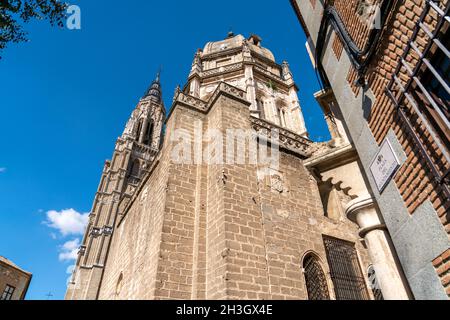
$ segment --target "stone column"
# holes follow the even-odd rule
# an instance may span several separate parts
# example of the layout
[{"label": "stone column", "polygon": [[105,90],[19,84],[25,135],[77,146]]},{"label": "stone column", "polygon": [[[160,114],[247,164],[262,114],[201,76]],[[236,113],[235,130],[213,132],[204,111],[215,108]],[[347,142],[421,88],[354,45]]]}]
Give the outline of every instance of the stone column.
[{"label": "stone column", "polygon": [[346,208],[346,214],[349,219],[357,224],[360,228],[359,234],[364,240],[367,246],[368,251],[376,273],[377,280],[383,294],[385,300],[406,300],[410,299],[409,290],[405,284],[403,274],[399,267],[395,257],[395,253],[392,249],[390,237],[381,216],[375,207],[373,198],[368,194],[359,197],[353,201],[349,202]]},{"label": "stone column", "polygon": [[307,136],[308,135],[306,126],[302,110],[301,109],[300,104],[297,93],[297,90],[295,86],[292,86],[289,90],[290,101],[291,103],[289,106],[289,115],[292,119],[292,126],[290,129],[294,131],[303,136]]},{"label": "stone column", "polygon": [[268,101],[270,104],[271,115],[271,119],[270,120],[274,123],[280,126],[281,126],[281,118],[279,117],[275,96],[272,92]]},{"label": "stone column", "polygon": [[190,88],[189,93],[190,95],[195,97],[198,98],[200,97],[200,80],[198,76],[194,76],[190,82]]},{"label": "stone column", "polygon": [[248,101],[251,102],[250,110],[251,114],[255,116],[260,117],[258,110],[258,107],[256,101],[256,85],[254,79],[253,69],[252,65],[246,65],[245,68],[245,78],[246,92],[246,96]]},{"label": "stone column", "polygon": [[[146,131],[147,131],[148,122],[147,122],[146,118],[146,117],[142,119],[144,119],[143,124],[141,128],[141,131],[139,137],[138,142],[142,144],[144,140]],[[140,119],[139,121],[141,121]]]}]

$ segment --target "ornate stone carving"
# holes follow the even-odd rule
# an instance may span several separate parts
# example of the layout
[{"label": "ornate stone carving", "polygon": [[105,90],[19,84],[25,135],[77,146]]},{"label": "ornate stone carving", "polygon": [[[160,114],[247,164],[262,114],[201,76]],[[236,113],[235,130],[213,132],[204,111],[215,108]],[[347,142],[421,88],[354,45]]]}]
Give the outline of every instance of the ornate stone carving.
[{"label": "ornate stone carving", "polygon": [[199,51],[201,50],[197,51],[194,57],[194,59],[192,65],[193,68],[198,67],[202,68],[201,67],[201,51]]},{"label": "ornate stone carving", "polygon": [[312,154],[310,149],[313,144],[310,140],[298,135],[291,131],[287,130],[269,122],[262,119],[251,116],[250,119],[253,129],[260,135],[268,139],[277,138],[273,135],[278,134],[278,140],[281,148],[284,148],[304,156],[304,157],[308,157]]},{"label": "ornate stone carving", "polygon": [[284,183],[281,174],[273,174],[271,177],[271,188],[276,191],[280,193],[282,193],[284,190]]},{"label": "ornate stone carving", "polygon": [[290,70],[290,67],[287,61],[283,61],[282,66],[282,76],[284,80],[287,80],[292,79],[292,74]]},{"label": "ornate stone carving", "polygon": [[101,236],[102,232],[102,229],[97,227],[94,227],[91,229],[90,236],[94,237],[98,237]]},{"label": "ornate stone carving", "polygon": [[206,113],[207,109],[206,103],[202,100],[182,92],[179,92],[178,97],[177,95],[176,101],[182,104],[184,104],[199,110]]},{"label": "ornate stone carving", "polygon": [[243,63],[235,63],[237,64],[233,64],[222,67],[209,70],[202,72],[201,76],[204,77],[209,77],[224,73],[227,73],[243,69]]},{"label": "ornate stone carving", "polygon": [[209,101],[207,109],[208,111],[209,109],[216,100],[219,95],[223,92],[240,99],[241,100],[246,100],[246,92],[236,87],[230,85],[224,82],[221,82],[218,86],[213,94],[209,100]]},{"label": "ornate stone carving", "polygon": [[78,253],[79,256],[84,256],[86,252],[86,246],[80,246]]},{"label": "ornate stone carving", "polygon": [[113,227],[109,226],[104,226],[103,229],[103,234],[108,236],[112,235],[113,231]]},{"label": "ornate stone carving", "polygon": [[158,154],[159,150],[149,146],[142,144],[136,143],[134,144],[133,153],[134,157],[145,159],[147,160],[152,159]]},{"label": "ornate stone carving", "polygon": [[279,75],[273,73],[262,67],[258,65],[255,65],[254,67],[256,71],[262,73],[270,79],[274,80],[281,83],[281,77],[280,79]]}]

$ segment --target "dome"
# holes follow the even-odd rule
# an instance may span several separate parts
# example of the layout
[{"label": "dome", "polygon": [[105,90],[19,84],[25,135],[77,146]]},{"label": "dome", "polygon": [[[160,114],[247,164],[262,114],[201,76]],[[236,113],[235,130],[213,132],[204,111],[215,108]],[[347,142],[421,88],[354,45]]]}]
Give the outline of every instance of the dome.
[{"label": "dome", "polygon": [[238,36],[233,36],[221,41],[215,42],[211,42],[207,43],[203,51],[203,54],[210,54],[226,50],[242,47],[245,39],[242,35],[236,35]]},{"label": "dome", "polygon": [[[242,35],[230,35],[227,39],[220,41],[207,43],[203,50],[203,54],[207,55],[223,51],[242,47],[246,38]],[[256,35],[252,35],[247,39],[250,48],[252,51],[274,62],[275,60],[273,53],[269,50],[265,48],[260,45],[261,41],[260,37]]]},{"label": "dome", "polygon": [[251,44],[250,45],[251,50],[268,59],[274,62],[275,62],[275,58],[273,54],[269,49]]}]

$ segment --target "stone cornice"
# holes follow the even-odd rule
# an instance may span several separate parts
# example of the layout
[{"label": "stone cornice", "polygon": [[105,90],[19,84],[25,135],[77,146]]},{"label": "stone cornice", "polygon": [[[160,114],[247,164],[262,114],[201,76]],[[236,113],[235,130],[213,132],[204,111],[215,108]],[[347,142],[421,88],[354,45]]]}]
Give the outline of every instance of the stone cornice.
[{"label": "stone cornice", "polygon": [[357,159],[356,149],[350,144],[348,144],[334,148],[328,146],[328,143],[314,143],[311,149],[312,153],[311,158],[304,162],[304,165],[308,168],[310,168],[318,166],[322,167],[331,168],[335,166],[344,162],[348,162]]},{"label": "stone cornice", "polygon": [[253,65],[253,71],[265,77],[270,79],[275,82],[279,85],[284,87],[288,89],[294,85],[297,91],[298,89],[295,84],[292,80],[288,81],[283,80],[280,76],[265,69],[259,64],[255,62],[249,62],[243,61],[245,62],[240,62],[217,68],[207,70],[200,73],[196,73],[190,76],[189,80],[195,77],[198,77],[202,79],[206,79],[219,76],[233,72],[240,71],[244,72],[244,65]]},{"label": "stone cornice", "polygon": [[282,86],[286,88],[289,88],[296,85],[292,82],[291,84],[288,83],[279,76],[267,70],[266,70],[257,64],[254,64],[254,68],[253,69],[255,73],[258,73]]},{"label": "stone cornice", "polygon": [[[267,65],[273,68],[277,68],[281,72],[282,68],[280,64],[275,61],[273,61],[265,56],[258,53],[250,48],[249,48],[252,57],[251,61],[247,61],[239,62],[239,65],[243,63],[248,64],[250,63],[256,66],[262,64]],[[210,54],[206,54],[202,55],[201,59],[202,61],[209,60],[213,60],[218,59],[222,57],[243,52],[244,45],[239,47],[230,49],[218,52],[215,52]],[[206,70],[201,73],[205,76],[210,70]],[[278,77],[275,73],[273,76]]]},{"label": "stone cornice", "polygon": [[277,68],[281,71],[281,65],[262,55],[256,52],[251,49],[250,48],[251,52],[252,56],[253,56],[258,60],[259,60],[268,65],[272,67]]},{"label": "stone cornice", "polygon": [[210,109],[221,95],[227,96],[227,97],[238,101],[250,107],[251,103],[247,101],[246,96],[246,92],[234,86],[228,84],[224,82],[220,82],[218,86],[213,94],[210,98],[208,102],[207,109],[208,112]]},{"label": "stone cornice", "polygon": [[[200,57],[202,61],[207,60],[214,60],[222,57],[240,53],[243,52],[243,47],[245,46],[241,46],[239,47],[233,48],[226,50],[221,51],[208,54],[204,54]],[[255,51],[251,48],[249,48],[252,56],[253,57],[272,67],[279,68],[281,71],[281,66],[275,61],[273,61],[263,55],[262,55]]]},{"label": "stone cornice", "polygon": [[288,150],[292,152],[300,155],[306,158],[311,155],[311,147],[314,143],[312,141],[293,132],[284,128],[279,127],[278,125],[274,124],[262,119],[250,116],[250,120],[252,124],[252,128],[259,134],[265,137],[270,141],[272,136],[271,134],[274,130],[278,130],[280,148]]},{"label": "stone cornice", "polygon": [[242,47],[243,49],[242,45],[241,47],[232,48],[227,50],[220,51],[208,54],[202,54],[201,59],[204,60],[212,60],[225,56],[242,52]]},{"label": "stone cornice", "polygon": [[207,70],[200,73],[200,77],[205,79],[208,78],[213,77],[232,72],[244,70],[244,64],[243,62],[240,62],[232,64],[229,65],[216,68]]},{"label": "stone cornice", "polygon": [[220,82],[215,91],[210,98],[208,102],[204,101],[200,99],[187,94],[181,91],[177,92],[172,106],[166,121],[167,122],[170,118],[177,105],[184,106],[194,110],[205,114],[208,113],[212,106],[222,94],[230,98],[238,101],[250,107],[251,103],[246,100],[246,92],[238,88],[228,84],[224,82]]},{"label": "stone cornice", "polygon": [[142,157],[145,155],[150,155],[148,156],[153,157],[157,155],[159,151],[159,149],[156,149],[150,146],[145,145],[140,143],[134,142],[133,148],[134,149],[130,150],[138,154]]},{"label": "stone cornice", "polygon": [[200,112],[205,113],[207,112],[207,102],[195,97],[185,93],[180,90],[176,92],[171,108],[167,117],[166,122],[167,123],[171,117],[177,105],[181,105]]}]

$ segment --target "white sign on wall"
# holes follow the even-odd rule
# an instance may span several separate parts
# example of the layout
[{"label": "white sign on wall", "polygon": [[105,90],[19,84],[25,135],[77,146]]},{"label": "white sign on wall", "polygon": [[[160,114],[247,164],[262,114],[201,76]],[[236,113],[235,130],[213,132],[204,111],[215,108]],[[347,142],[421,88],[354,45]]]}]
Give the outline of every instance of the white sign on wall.
[{"label": "white sign on wall", "polygon": [[383,143],[378,153],[372,163],[370,167],[373,177],[377,185],[380,194],[385,188],[400,167],[400,163],[388,139],[386,139]]}]

